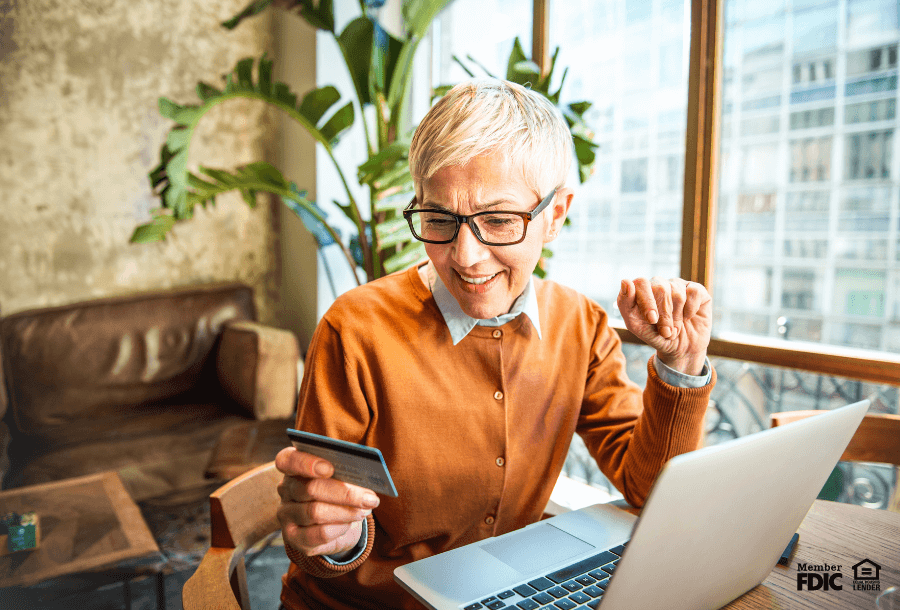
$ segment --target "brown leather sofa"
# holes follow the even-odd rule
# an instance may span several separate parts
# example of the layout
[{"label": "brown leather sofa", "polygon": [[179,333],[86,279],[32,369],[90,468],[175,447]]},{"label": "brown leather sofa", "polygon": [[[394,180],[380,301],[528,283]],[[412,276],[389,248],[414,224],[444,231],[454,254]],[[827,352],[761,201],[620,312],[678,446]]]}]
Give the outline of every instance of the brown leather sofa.
[{"label": "brown leather sofa", "polygon": [[135,500],[196,495],[202,502],[212,483],[204,474],[221,435],[230,429],[257,420],[282,419],[286,425],[293,422],[300,356],[296,338],[290,332],[257,324],[251,288],[233,283],[112,298],[17,313],[0,319],[0,417],[0,454],[7,447],[8,459],[0,459],[0,477],[5,488],[36,484],[115,469]]}]

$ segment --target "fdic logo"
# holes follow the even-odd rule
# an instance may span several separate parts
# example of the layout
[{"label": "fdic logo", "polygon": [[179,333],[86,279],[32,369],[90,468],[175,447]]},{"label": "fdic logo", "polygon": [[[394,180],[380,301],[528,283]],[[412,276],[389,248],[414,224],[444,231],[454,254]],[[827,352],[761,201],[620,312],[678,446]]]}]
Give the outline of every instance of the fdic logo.
[{"label": "fdic logo", "polygon": [[[797,590],[819,591],[842,590],[840,580],[843,576],[841,564],[816,564],[798,563],[797,584]],[[881,566],[867,558],[852,566],[854,574],[853,589],[857,590],[880,591],[880,585],[879,574]]]},{"label": "fdic logo", "polygon": [[797,591],[807,590],[812,591],[823,590],[827,591],[832,590],[842,590],[842,586],[838,580],[842,578],[841,565],[827,564],[816,564],[798,563],[797,586]]}]

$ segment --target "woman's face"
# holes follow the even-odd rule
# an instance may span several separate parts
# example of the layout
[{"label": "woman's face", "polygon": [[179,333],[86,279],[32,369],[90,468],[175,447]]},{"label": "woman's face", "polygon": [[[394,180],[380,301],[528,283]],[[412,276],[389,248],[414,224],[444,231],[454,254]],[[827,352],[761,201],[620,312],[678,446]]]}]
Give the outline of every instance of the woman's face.
[{"label": "woman's face", "polygon": [[[528,224],[525,239],[521,243],[505,246],[487,246],[478,240],[467,225],[462,225],[455,240],[448,244],[425,244],[426,251],[439,276],[466,314],[477,319],[491,318],[508,312],[516,298],[522,293],[540,257],[543,245],[553,240],[561,227],[573,195],[569,189],[560,189],[550,206]],[[422,183],[418,207],[443,209],[457,214],[468,215],[487,210],[528,212],[535,208],[547,193],[536,195],[526,184],[519,168],[509,168],[502,157],[494,155],[477,156],[464,166],[444,167]]]}]

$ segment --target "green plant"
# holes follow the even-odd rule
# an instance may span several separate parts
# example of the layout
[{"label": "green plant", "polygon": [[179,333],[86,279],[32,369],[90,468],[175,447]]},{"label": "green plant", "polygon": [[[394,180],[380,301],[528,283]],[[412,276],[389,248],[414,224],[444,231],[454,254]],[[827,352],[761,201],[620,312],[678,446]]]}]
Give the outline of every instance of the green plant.
[{"label": "green plant", "polygon": [[[256,0],[222,26],[230,29],[273,5],[298,13],[311,25],[332,35],[338,44],[354,86],[356,100],[343,102],[335,86],[327,86],[308,91],[301,99],[284,83],[272,81],[272,61],[265,57],[241,59],[220,88],[201,82],[197,85],[198,104],[181,105],[160,97],[159,113],[175,122],[162,148],[159,165],[150,173],[151,185],[162,201],[150,222],[136,227],[131,242],[161,241],[176,222],[191,218],[195,206],[214,203],[217,195],[237,189],[252,208],[259,193],[276,194],[294,213],[298,214],[321,246],[338,244],[359,283],[356,268],[361,266],[368,281],[424,259],[424,247],[411,236],[401,213],[414,189],[408,166],[409,133],[404,132],[413,56],[436,15],[452,0],[405,0],[402,6],[406,35],[398,39],[381,28],[374,15],[384,0],[359,0],[363,15],[350,22],[341,33],[336,32],[332,0]],[[199,175],[188,171],[187,162],[194,129],[211,108],[236,98],[261,100],[277,108],[304,127],[325,150],[337,170],[346,195],[346,202],[334,202],[354,225],[355,233],[344,240],[319,205],[271,164],[263,162],[252,163],[230,171],[199,166]],[[555,93],[549,91],[553,70],[542,77],[537,64],[527,59],[517,38],[508,63],[506,79],[538,90],[561,108],[573,134],[581,181],[591,174],[596,146],[583,118],[591,103],[559,104],[565,72]],[[357,112],[362,119],[369,158],[357,167],[357,182],[369,188],[368,210],[356,199],[334,149],[341,136],[352,126]],[[374,106],[375,125],[367,125],[365,107]],[[470,75],[474,75],[459,58],[455,58]],[[450,86],[435,89],[438,96]]]}]

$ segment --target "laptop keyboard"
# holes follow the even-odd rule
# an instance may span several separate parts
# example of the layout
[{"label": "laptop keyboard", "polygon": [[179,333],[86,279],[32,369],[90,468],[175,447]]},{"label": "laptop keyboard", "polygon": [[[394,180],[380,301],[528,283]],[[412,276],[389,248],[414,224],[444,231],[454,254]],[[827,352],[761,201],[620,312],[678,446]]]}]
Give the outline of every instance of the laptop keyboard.
[{"label": "laptop keyboard", "polygon": [[463,606],[463,610],[498,610],[504,608],[511,610],[571,610],[577,608],[599,608],[604,592],[628,542],[610,549],[512,588]]}]

